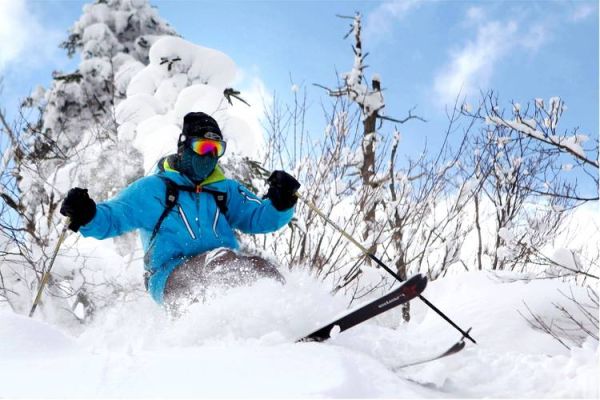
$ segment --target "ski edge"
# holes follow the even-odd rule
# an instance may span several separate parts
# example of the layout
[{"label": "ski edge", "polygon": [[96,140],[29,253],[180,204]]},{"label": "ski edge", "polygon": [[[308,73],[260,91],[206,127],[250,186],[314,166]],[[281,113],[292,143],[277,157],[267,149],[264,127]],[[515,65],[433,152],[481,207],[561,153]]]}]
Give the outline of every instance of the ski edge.
[{"label": "ski edge", "polygon": [[[465,336],[463,336],[460,340],[456,342],[446,350],[438,355],[414,361],[393,367],[392,371],[396,372],[401,369],[414,366],[420,365],[438,360],[458,353],[466,347]],[[472,328],[469,328],[466,333],[470,332]]]}]

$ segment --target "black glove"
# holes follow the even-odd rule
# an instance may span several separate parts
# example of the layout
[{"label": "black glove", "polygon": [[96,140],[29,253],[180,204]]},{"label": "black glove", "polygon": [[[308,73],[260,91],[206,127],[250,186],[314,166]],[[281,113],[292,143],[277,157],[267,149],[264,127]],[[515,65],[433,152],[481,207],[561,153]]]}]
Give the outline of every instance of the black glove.
[{"label": "black glove", "polygon": [[72,231],[77,232],[81,226],[85,225],[92,220],[96,213],[96,203],[89,197],[87,189],[76,188],[69,189],[69,191],[60,209],[61,214],[70,218],[70,222],[69,227]]},{"label": "black glove", "polygon": [[279,211],[283,211],[293,207],[296,203],[298,198],[295,194],[301,185],[294,177],[283,171],[274,171],[271,175],[268,180],[270,187],[265,197],[270,199],[274,207]]}]

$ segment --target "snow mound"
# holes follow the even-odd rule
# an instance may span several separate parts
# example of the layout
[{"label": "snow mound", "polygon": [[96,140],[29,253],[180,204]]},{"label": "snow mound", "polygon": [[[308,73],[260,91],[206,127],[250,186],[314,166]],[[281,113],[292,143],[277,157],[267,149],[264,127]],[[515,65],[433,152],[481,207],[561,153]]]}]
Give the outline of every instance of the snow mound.
[{"label": "snow mound", "polygon": [[59,355],[73,351],[77,346],[75,340],[69,337],[57,329],[45,323],[7,311],[0,311],[0,360],[15,359],[26,357],[49,357]]},{"label": "snow mound", "polygon": [[[558,290],[572,289],[578,297],[578,288],[556,280],[523,282],[518,274],[474,272],[443,278],[430,283],[424,295],[464,328],[473,327],[472,334],[479,345],[468,344],[460,354],[431,363],[400,369],[400,365],[432,355],[459,339],[459,335],[420,301],[412,301],[412,322],[403,325],[399,309],[390,310],[375,319],[344,332],[324,343],[295,343],[296,339],[328,322],[346,308],[349,299],[342,295],[331,296],[327,286],[304,272],[286,272],[286,286],[268,280],[223,292],[215,292],[207,303],[192,305],[182,318],[173,320],[148,298],[138,298],[105,311],[76,339],[68,337],[51,326],[7,312],[0,312],[0,397],[223,397],[266,398],[283,397],[370,398],[393,397],[571,397],[594,398],[598,396],[598,342],[591,339],[568,350],[546,335],[532,328],[518,312],[525,302],[536,312],[551,316],[554,311],[545,305],[562,300]],[[65,377],[77,376],[65,383]]]}]

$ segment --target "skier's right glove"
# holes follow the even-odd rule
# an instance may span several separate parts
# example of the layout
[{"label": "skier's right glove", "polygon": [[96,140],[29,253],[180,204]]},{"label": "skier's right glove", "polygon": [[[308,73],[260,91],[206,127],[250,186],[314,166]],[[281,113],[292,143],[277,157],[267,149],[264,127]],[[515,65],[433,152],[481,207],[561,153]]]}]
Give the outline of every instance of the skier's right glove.
[{"label": "skier's right glove", "polygon": [[274,171],[269,178],[268,182],[270,186],[265,197],[270,199],[273,205],[277,210],[282,211],[288,210],[294,206],[299,198],[296,195],[297,190],[301,187],[300,183],[291,175],[283,171]]},{"label": "skier's right glove", "polygon": [[93,219],[96,213],[96,203],[89,197],[87,189],[75,188],[69,189],[69,191],[60,209],[61,214],[70,218],[69,229],[75,232],[77,232],[81,226],[85,225]]}]

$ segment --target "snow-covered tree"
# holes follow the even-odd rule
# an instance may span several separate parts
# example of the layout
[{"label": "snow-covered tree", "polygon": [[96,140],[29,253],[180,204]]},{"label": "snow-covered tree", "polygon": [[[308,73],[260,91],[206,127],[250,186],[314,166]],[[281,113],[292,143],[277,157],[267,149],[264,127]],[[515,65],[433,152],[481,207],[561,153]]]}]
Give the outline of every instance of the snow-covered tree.
[{"label": "snow-covered tree", "polygon": [[[18,170],[23,176],[19,184],[20,192],[31,196],[22,200],[27,218],[34,221],[37,235],[43,229],[49,229],[54,222],[53,217],[56,202],[61,201],[55,189],[64,191],[65,187],[48,187],[48,182],[75,184],[90,188],[91,195],[104,199],[118,188],[141,175],[140,156],[129,143],[118,136],[114,109],[125,96],[125,89],[134,73],[148,64],[148,53],[151,45],[159,36],[176,34],[146,1],[122,0],[100,0],[84,7],[82,16],[71,29],[69,37],[62,45],[68,52],[69,56],[80,54],[80,62],[76,71],[69,73],[55,72],[53,85],[47,90],[39,89],[25,101],[26,106],[35,107],[39,110],[39,119],[25,134],[23,138],[26,165]],[[45,227],[41,228],[38,216],[41,209],[44,215]],[[26,176],[33,169],[32,177]],[[69,175],[66,179],[58,175]]]},{"label": "snow-covered tree", "polygon": [[[368,54],[363,51],[362,32],[362,18],[360,13],[356,13],[354,17],[344,17],[352,20],[351,28],[346,37],[352,35],[354,42],[352,47],[354,54],[352,69],[341,76],[341,86],[335,89],[327,89],[330,96],[346,98],[360,109],[362,124],[362,138],[360,158],[357,163],[362,185],[361,210],[364,215],[365,227],[361,238],[369,242],[369,249],[372,253],[376,253],[377,245],[376,209],[381,202],[381,193],[386,177],[382,181],[381,169],[381,162],[385,157],[383,149],[377,150],[377,145],[381,146],[382,137],[378,132],[377,123],[385,120],[402,124],[413,118],[420,118],[411,114],[403,120],[398,120],[384,115],[385,102],[383,97],[380,74],[373,74],[369,87],[367,76],[365,60]],[[405,271],[399,272],[405,277]]]},{"label": "snow-covered tree", "polygon": [[544,247],[553,242],[563,227],[563,223],[575,207],[589,201],[597,200],[597,191],[593,189],[598,187],[597,155],[598,143],[575,130],[558,135],[560,118],[565,108],[561,100],[557,98],[550,99],[549,106],[545,108],[543,100],[537,99],[534,106],[513,103],[512,110],[506,110],[500,106],[497,96],[492,91],[483,96],[481,104],[477,109],[465,105],[461,106],[461,113],[478,126],[477,133],[469,138],[470,150],[462,165],[470,174],[475,173],[482,184],[482,189],[474,198],[475,220],[486,219],[485,210],[493,210],[494,217],[493,242],[483,244],[488,235],[480,233],[484,228],[477,222],[479,248],[476,262],[481,270],[485,257],[490,261],[484,263],[492,269],[524,269],[526,264],[549,265],[542,255]]},{"label": "snow-covered tree", "polygon": [[[295,84],[292,88],[294,103],[287,108],[276,101],[266,116],[270,150],[265,161],[267,168],[283,168],[293,171],[303,184],[302,194],[330,219],[334,221],[373,253],[392,266],[402,278],[421,270],[434,278],[459,261],[458,256],[468,225],[461,224],[461,212],[472,193],[466,183],[455,179],[454,163],[461,153],[461,145],[455,153],[446,145],[433,157],[426,155],[400,163],[397,158],[401,135],[397,128],[384,135],[377,123],[386,121],[400,124],[419,117],[412,115],[412,109],[404,120],[397,120],[383,114],[384,102],[381,90],[381,78],[375,75],[371,85],[367,84],[361,38],[361,19],[359,14],[352,18],[351,34],[354,39],[354,61],[351,71],[341,75],[339,87],[335,89],[324,87],[332,100],[329,106],[324,108],[325,126],[321,134],[306,132],[303,119],[307,112],[305,91],[303,96]],[[381,268],[365,268],[365,256],[339,232],[334,229],[310,208],[300,204],[292,230],[276,234],[272,240],[263,241],[262,245],[287,260],[289,265],[307,267],[323,279],[330,280],[335,290],[345,289],[357,300],[376,288],[387,287],[394,282]],[[463,193],[456,200],[448,202],[446,198],[456,191]]]},{"label": "snow-covered tree", "polygon": [[[21,127],[10,127],[5,123],[5,131],[11,139],[4,164],[10,171],[10,180],[3,180],[2,196],[17,215],[11,217],[19,222],[12,228],[19,232],[18,241],[12,238],[13,247],[3,266],[21,283],[22,290],[13,290],[13,302],[26,307],[30,301],[29,293],[37,284],[41,271],[45,269],[57,237],[57,228],[62,218],[57,212],[65,192],[72,186],[87,187],[94,198],[101,200],[108,198],[116,191],[143,174],[141,153],[125,138],[119,137],[115,110],[126,94],[125,90],[133,75],[147,64],[150,47],[159,37],[176,35],[174,31],[145,0],[99,0],[84,6],[81,18],[70,28],[70,35],[62,45],[67,51],[69,56],[80,55],[79,67],[71,73],[54,72],[52,86],[47,89],[39,87],[23,102]],[[64,277],[57,274],[52,284],[58,289],[63,279],[80,281],[60,296],[84,299],[82,295],[84,278],[78,280],[68,268]],[[130,247],[126,240],[121,242],[121,247]]]}]

